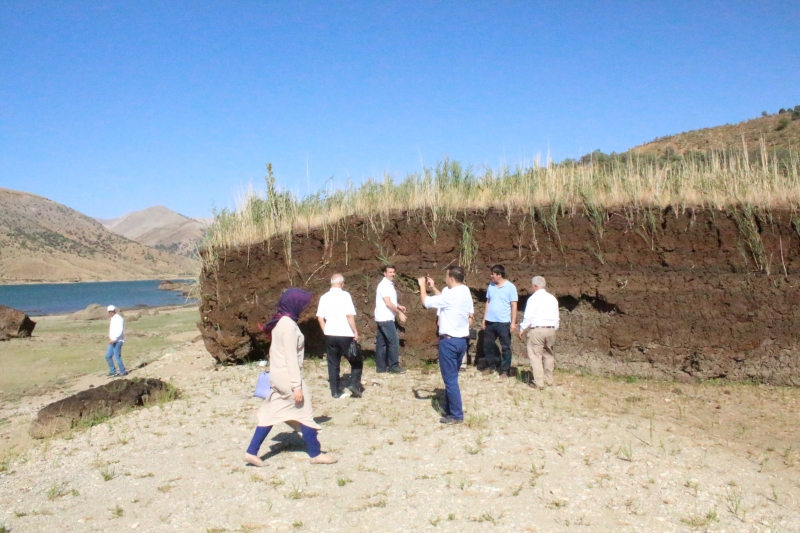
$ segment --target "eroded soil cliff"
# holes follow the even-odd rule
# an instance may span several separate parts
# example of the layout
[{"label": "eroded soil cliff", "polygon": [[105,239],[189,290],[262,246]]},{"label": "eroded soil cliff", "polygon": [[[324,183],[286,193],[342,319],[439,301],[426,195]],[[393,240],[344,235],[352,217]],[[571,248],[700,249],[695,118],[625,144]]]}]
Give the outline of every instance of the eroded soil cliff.
[{"label": "eroded soil cliff", "polygon": [[[562,326],[558,333],[557,364],[563,368],[585,368],[596,373],[685,380],[696,378],[749,379],[778,384],[800,384],[800,348],[797,331],[800,324],[800,218],[789,211],[754,212],[746,210],[688,210],[638,211],[622,209],[605,211],[509,213],[499,210],[467,212],[450,221],[401,214],[381,220],[352,217],[335,226],[310,230],[286,239],[219,252],[219,260],[202,272],[199,328],[208,351],[220,362],[264,356],[267,346],[257,324],[271,317],[280,293],[291,285],[306,288],[317,296],[301,320],[310,356],[322,354],[322,335],[313,316],[319,296],[328,289],[330,274],[341,271],[358,310],[358,324],[365,349],[374,347],[373,299],[383,260],[396,265],[399,274],[396,282],[402,304],[409,306],[409,320],[401,332],[402,364],[411,365],[436,358],[435,313],[420,308],[415,278],[426,273],[441,281],[447,264],[472,264],[467,282],[476,298],[476,317],[481,318],[489,265],[501,262],[520,291],[520,308],[524,309],[532,275],[543,275],[562,306]],[[515,361],[527,367],[524,346],[517,338],[513,346]]]}]

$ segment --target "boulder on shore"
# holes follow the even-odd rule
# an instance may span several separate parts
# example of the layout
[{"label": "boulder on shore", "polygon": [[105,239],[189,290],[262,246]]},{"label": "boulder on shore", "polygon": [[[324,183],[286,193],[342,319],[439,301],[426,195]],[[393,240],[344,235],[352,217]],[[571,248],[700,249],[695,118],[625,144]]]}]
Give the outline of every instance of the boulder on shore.
[{"label": "boulder on shore", "polygon": [[35,327],[36,323],[29,318],[24,312],[8,307],[0,305],[0,342],[12,338],[21,338],[30,337]]},{"label": "boulder on shore", "polygon": [[177,281],[165,280],[160,283],[158,290],[172,291],[181,292],[187,298],[195,286],[195,283],[189,283]]},{"label": "boulder on shore", "polygon": [[76,428],[93,426],[116,414],[157,401],[163,396],[175,393],[175,389],[160,379],[117,379],[99,387],[88,389],[48,405],[41,409],[29,430],[31,437],[39,439],[51,437],[56,434]]},{"label": "boulder on shore", "polygon": [[92,303],[83,310],[75,312],[69,315],[69,318],[73,320],[94,320],[107,319],[109,315],[108,314],[107,307]]}]

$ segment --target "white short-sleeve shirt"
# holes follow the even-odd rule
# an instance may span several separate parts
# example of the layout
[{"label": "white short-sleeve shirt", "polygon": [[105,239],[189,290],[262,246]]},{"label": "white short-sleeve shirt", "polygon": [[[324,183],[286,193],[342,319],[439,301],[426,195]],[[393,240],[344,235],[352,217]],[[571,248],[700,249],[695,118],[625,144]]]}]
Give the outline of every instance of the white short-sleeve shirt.
[{"label": "white short-sleeve shirt", "polygon": [[333,287],[320,298],[316,316],[324,318],[326,322],[323,333],[328,336],[354,337],[354,333],[347,320],[347,315],[356,315],[356,311],[349,293],[337,287]]},{"label": "white short-sleeve shirt", "polygon": [[459,285],[455,287],[443,289],[440,295],[427,296],[424,304],[426,308],[434,308],[438,310],[439,318],[439,334],[459,338],[467,338],[469,334],[469,316],[474,313],[474,306],[470,289],[465,285]]},{"label": "white short-sleeve shirt", "polygon": [[387,278],[385,276],[378,285],[376,293],[376,301],[374,315],[375,322],[394,321],[395,319],[395,315],[393,311],[388,308],[384,300],[384,297],[388,296],[395,307],[398,305],[397,294],[394,283]]}]

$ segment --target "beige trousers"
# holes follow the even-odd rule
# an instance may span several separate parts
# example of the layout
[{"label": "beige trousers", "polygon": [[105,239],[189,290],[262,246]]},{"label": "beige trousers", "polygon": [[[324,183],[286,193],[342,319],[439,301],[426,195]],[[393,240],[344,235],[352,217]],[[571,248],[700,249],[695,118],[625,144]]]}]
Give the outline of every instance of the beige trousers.
[{"label": "beige trousers", "polygon": [[553,385],[553,371],[555,366],[554,353],[554,349],[556,337],[556,330],[551,328],[532,328],[528,333],[526,345],[528,355],[530,362],[535,385],[540,388]]}]

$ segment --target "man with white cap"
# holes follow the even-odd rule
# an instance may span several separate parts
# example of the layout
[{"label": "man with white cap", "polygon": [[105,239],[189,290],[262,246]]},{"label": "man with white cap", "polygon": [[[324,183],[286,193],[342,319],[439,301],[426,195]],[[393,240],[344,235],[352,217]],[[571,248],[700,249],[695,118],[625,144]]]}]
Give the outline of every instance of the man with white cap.
[{"label": "man with white cap", "polygon": [[114,362],[116,361],[116,365],[119,369],[119,376],[125,376],[128,374],[122,362],[121,355],[121,351],[124,340],[124,320],[114,305],[109,305],[107,309],[110,317],[109,336],[109,343],[105,357],[109,367],[108,377],[112,377],[117,375]]}]

